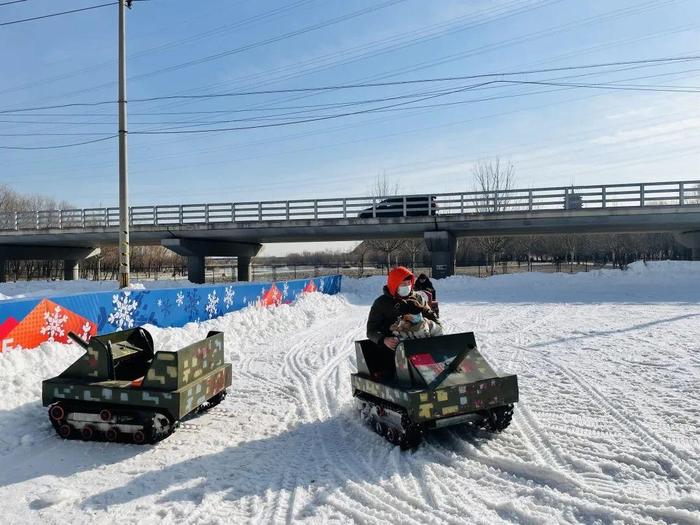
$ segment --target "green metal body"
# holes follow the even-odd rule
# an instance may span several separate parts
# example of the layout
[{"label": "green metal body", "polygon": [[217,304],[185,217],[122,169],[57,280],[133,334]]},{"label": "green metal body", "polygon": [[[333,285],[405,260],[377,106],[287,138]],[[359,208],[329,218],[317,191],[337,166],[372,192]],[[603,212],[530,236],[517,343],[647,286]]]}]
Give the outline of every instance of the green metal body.
[{"label": "green metal body", "polygon": [[77,340],[87,351],[59,376],[42,381],[42,402],[45,407],[57,401],[92,403],[108,406],[136,408],[166,413],[175,421],[180,419],[231,385],[232,381],[232,364],[224,362],[224,341],[222,332],[210,332],[206,338],[178,350],[154,352],[152,337],[142,327],[94,337],[87,343]]},{"label": "green metal body", "polygon": [[388,402],[404,409],[413,423],[426,426],[445,426],[462,422],[461,416],[483,412],[489,409],[510,405],[518,401],[517,375],[498,375],[478,351],[473,332],[428,338],[403,341],[396,349],[394,362],[395,374],[389,381],[377,377],[385,374],[386,360],[377,356],[377,347],[367,340],[356,342],[357,365],[358,373],[352,374],[351,381],[354,395],[363,394]]}]

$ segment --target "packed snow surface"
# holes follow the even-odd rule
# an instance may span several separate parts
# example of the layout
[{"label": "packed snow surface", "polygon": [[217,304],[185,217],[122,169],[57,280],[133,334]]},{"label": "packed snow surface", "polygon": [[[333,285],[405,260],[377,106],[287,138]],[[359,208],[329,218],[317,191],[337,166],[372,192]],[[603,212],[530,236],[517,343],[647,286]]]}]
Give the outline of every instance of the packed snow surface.
[{"label": "packed snow surface", "polygon": [[636,264],[626,271],[601,271],[573,275],[523,274],[483,279],[456,277],[436,282],[446,333],[474,331],[482,351],[499,370],[518,373],[521,397],[512,426],[499,435],[453,428],[432,432],[417,450],[404,453],[367,429],[352,410],[349,375],[354,369],[354,340],[363,338],[367,310],[383,284],[381,278],[343,281],[344,293],[337,296],[308,295],[292,307],[241,310],[218,319],[177,329],[150,328],[159,347],[178,347],[205,336],[208,330],[225,330],[227,356],[234,366],[234,385],[225,403],[185,423],[168,439],[154,446],[64,441],[55,435],[39,399],[41,380],[61,372],[78,354],[77,348],[50,343],[31,351],[0,353],[0,494],[2,523],[151,523],[155,521],[201,523],[357,522],[362,523],[700,523],[700,263]]}]

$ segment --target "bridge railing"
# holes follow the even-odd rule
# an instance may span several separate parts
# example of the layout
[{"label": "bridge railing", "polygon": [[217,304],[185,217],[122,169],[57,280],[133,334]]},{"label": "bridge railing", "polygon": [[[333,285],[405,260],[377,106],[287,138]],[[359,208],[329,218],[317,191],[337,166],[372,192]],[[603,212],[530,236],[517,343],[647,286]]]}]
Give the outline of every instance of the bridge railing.
[{"label": "bridge railing", "polygon": [[[654,206],[700,206],[700,181],[680,181],[674,182],[632,183],[608,185],[593,185],[507,190],[484,192],[465,192],[373,197],[360,197],[224,203],[142,206],[131,207],[129,211],[130,224],[136,226],[156,226],[263,221],[372,218],[466,214],[481,214],[562,210],[577,210],[626,207],[635,208]],[[119,211],[117,207],[98,208],[4,212],[0,213],[0,230],[27,230],[93,228],[113,228],[119,225]]]}]

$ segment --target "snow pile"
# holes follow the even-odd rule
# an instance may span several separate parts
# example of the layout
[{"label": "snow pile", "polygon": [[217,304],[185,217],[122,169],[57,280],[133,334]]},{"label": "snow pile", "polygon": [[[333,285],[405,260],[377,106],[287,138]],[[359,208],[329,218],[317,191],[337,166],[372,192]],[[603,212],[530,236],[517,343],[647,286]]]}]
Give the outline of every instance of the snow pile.
[{"label": "snow pile", "polygon": [[[585,303],[614,301],[647,302],[665,301],[680,302],[700,302],[700,286],[694,285],[688,286],[689,283],[700,283],[700,262],[680,261],[658,261],[650,262],[636,261],[625,270],[609,269],[569,274],[564,272],[551,274],[535,272],[497,275],[486,278],[456,276],[433,281],[439,300],[489,302],[581,302]],[[380,294],[386,278],[381,275],[358,279],[343,279],[343,292],[359,297],[367,297]]]},{"label": "snow pile", "polygon": [[[76,294],[85,292],[114,291],[119,289],[118,281],[93,281],[81,279],[73,281],[47,280],[22,281],[0,284],[0,300],[17,299],[35,297],[45,297],[59,295]],[[202,286],[193,284],[185,279],[178,280],[150,280],[132,283],[130,289],[139,290]]]},{"label": "snow pile", "polygon": [[79,352],[68,345],[45,344],[38,350],[0,353],[0,490],[4,522],[98,522],[280,523],[287,522],[329,523],[696,523],[700,522],[700,397],[698,393],[700,324],[699,267],[697,263],[634,264],[626,272],[607,271],[584,274],[520,274],[481,279],[456,277],[437,282],[446,332],[474,331],[483,353],[500,369],[518,374],[521,397],[512,426],[497,436],[455,428],[432,432],[417,451],[403,453],[361,425],[352,408],[349,375],[354,369],[354,340],[363,338],[368,306],[380,292],[384,278],[344,279],[342,295],[305,295],[296,305],[267,309],[249,308],[206,322],[172,330],[150,327],[158,347],[180,347],[218,329],[225,332],[226,356],[233,364],[234,385],[227,400],[212,411],[184,422],[174,435],[154,447],[60,440],[56,437],[40,404],[40,380],[62,371]]}]

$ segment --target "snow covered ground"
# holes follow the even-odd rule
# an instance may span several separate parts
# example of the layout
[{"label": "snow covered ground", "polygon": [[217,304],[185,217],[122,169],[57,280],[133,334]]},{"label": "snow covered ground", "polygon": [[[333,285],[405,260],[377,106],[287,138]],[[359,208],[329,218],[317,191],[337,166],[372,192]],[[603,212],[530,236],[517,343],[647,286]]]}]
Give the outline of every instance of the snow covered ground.
[{"label": "snow covered ground", "polygon": [[225,402],[208,413],[188,421],[174,435],[154,447],[59,440],[39,403],[40,380],[62,371],[77,355],[76,348],[47,344],[37,350],[0,353],[0,523],[184,522],[195,523],[347,522],[372,523],[700,523],[700,263],[636,263],[627,272],[609,271],[575,274],[521,274],[482,279],[455,277],[436,283],[447,333],[473,330],[484,354],[500,369],[519,374],[521,397],[512,426],[499,436],[453,428],[434,432],[415,452],[401,452],[363,426],[350,407],[349,375],[354,369],[353,340],[363,337],[368,308],[381,286],[382,279],[343,280],[344,293],[338,296],[310,295],[291,307],[241,310],[218,319],[178,329],[152,329],[157,345],[182,346],[214,329],[226,331],[226,354],[234,364],[234,387]]}]

